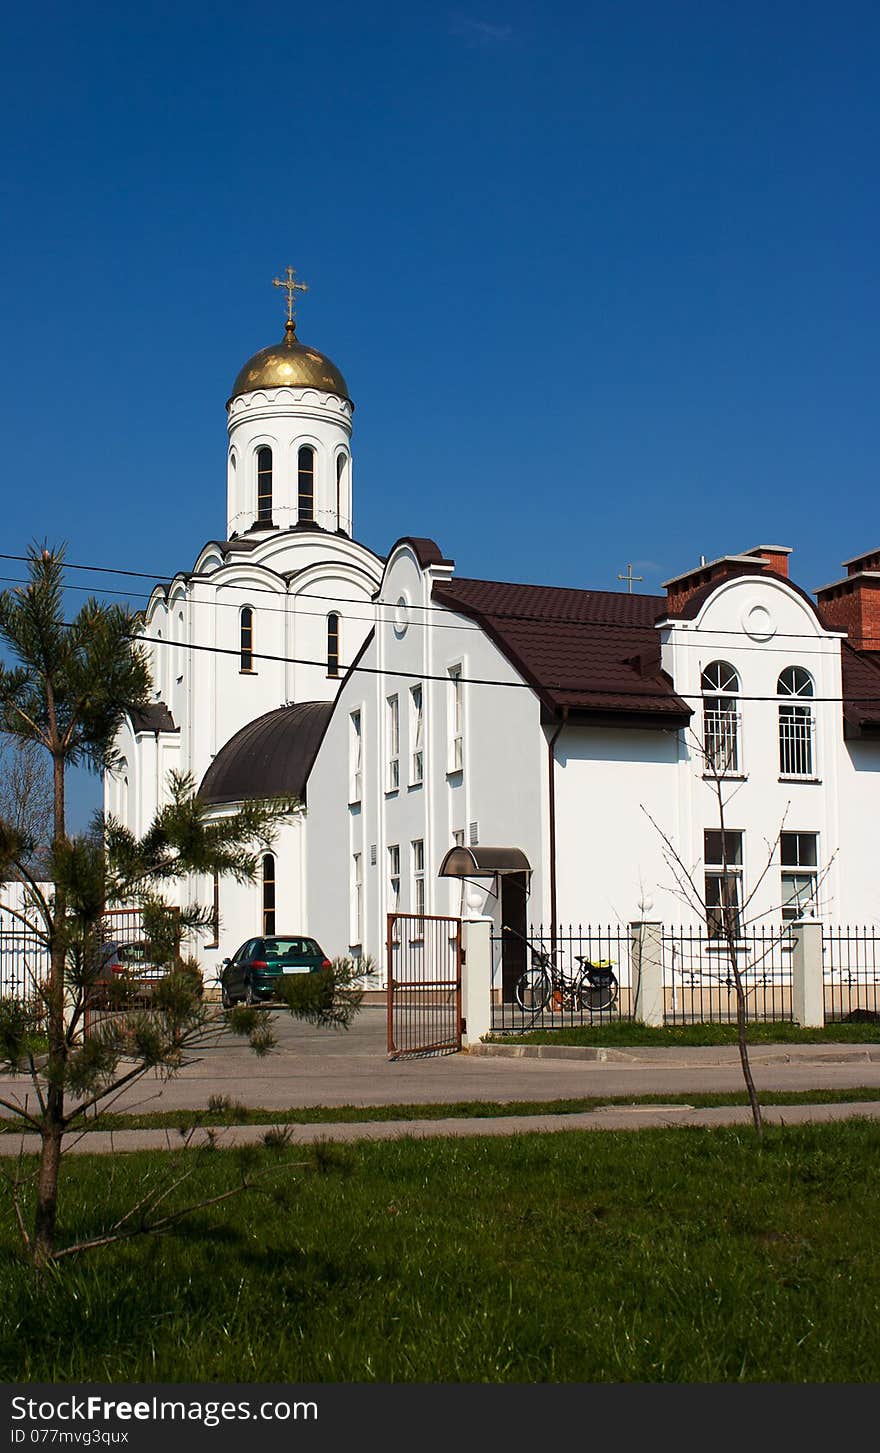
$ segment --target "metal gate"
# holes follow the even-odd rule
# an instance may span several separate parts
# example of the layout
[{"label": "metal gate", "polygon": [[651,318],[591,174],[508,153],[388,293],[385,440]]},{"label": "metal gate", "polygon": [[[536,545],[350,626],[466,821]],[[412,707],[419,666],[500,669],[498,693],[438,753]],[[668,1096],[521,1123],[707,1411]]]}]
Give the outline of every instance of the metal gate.
[{"label": "metal gate", "polygon": [[461,919],[407,914],[389,914],[387,921],[387,1049],[390,1057],[461,1051],[462,1044],[462,1003],[461,980],[462,950]]}]

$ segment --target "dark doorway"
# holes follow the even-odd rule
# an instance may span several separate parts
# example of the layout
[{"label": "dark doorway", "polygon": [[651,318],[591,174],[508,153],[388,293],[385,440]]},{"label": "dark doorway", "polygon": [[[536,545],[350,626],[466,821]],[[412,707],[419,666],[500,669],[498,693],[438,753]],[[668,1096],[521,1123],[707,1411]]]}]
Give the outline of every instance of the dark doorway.
[{"label": "dark doorway", "polygon": [[499,875],[501,884],[500,901],[502,932],[502,1001],[507,1002],[513,1001],[515,988],[526,967],[527,959],[526,927],[527,923],[526,910],[528,887],[528,874],[517,871]]}]

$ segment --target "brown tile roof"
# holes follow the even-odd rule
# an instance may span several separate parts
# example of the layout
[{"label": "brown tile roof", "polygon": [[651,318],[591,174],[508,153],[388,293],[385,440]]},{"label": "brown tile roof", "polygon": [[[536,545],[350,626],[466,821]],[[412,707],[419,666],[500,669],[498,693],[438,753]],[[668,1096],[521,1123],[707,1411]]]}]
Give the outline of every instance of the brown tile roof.
[{"label": "brown tile roof", "polygon": [[674,692],[669,678],[660,668],[659,637],[653,623],[665,608],[665,596],[526,585],[456,578],[433,586],[434,600],[476,621],[535,690],[545,707],[556,715],[566,706],[571,712],[633,725],[686,726],[693,712]]},{"label": "brown tile roof", "polygon": [[880,653],[857,651],[844,640],[842,644],[843,707],[845,736],[874,735],[880,731],[880,658]]}]

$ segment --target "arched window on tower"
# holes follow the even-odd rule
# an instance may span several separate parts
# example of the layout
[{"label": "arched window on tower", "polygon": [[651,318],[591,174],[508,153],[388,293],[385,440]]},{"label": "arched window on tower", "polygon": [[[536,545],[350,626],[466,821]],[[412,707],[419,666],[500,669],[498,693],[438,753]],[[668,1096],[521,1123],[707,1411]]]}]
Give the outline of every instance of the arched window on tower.
[{"label": "arched window on tower", "polygon": [[263,446],[257,452],[257,522],[262,523],[271,523],[273,506],[273,460],[271,447]]},{"label": "arched window on tower", "polygon": [[340,651],[340,616],[336,613],[331,613],[327,619],[327,677],[338,677],[339,673]]},{"label": "arched window on tower", "polygon": [[263,935],[274,935],[276,930],[275,922],[276,870],[275,858],[273,854],[265,854],[262,860],[262,909]]},{"label": "arched window on tower", "polygon": [[345,480],[347,460],[346,455],[341,453],[337,456],[336,467],[336,505],[337,527],[340,531],[343,527],[345,496]]},{"label": "arched window on tower", "polygon": [[254,613],[251,607],[247,606],[241,609],[240,620],[240,672],[253,672],[253,662]]},{"label": "arched window on tower", "polygon": [[315,450],[309,446],[302,446],[298,452],[298,520],[302,522],[310,522],[314,520],[314,490],[315,468]]}]

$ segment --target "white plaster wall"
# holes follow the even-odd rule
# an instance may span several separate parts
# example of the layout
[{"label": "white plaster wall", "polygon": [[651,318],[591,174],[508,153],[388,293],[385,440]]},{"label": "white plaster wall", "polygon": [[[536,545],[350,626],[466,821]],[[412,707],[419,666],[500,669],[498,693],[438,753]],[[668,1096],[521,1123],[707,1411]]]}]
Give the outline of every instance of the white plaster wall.
[{"label": "white plaster wall", "polygon": [[[362,852],[365,917],[362,950],[375,958],[384,983],[385,916],[389,910],[388,846],[400,846],[400,910],[406,912],[413,908],[412,842],[421,839],[425,845],[425,897],[427,913],[459,913],[460,884],[437,878],[440,862],[453,841],[452,830],[478,822],[480,843],[520,846],[537,869],[534,892],[543,895],[541,764],[546,760],[537,702],[506,660],[470,621],[430,607],[433,581],[446,571],[436,568],[422,571],[410,547],[403,545],[391,556],[382,586],[376,633],[356,671],[344,686],[308,783],[309,919],[327,951],[344,952],[349,948],[352,853]],[[497,681],[498,686],[464,686],[464,770],[448,773],[449,665],[461,664],[463,676]],[[411,785],[410,688],[420,681],[424,690],[424,783]],[[387,790],[386,698],[396,692],[400,705],[400,786],[395,792]],[[362,713],[363,787],[360,805],[349,805],[349,740],[351,711]]]},{"label": "white plaster wall", "polygon": [[658,917],[679,919],[676,902],[661,891],[666,881],[661,842],[644,809],[666,828],[675,817],[677,733],[570,725],[565,727],[556,743],[557,911],[560,924],[593,924],[625,923],[642,916],[639,905],[646,895],[653,899]]},{"label": "white plaster wall", "polygon": [[844,742],[841,747],[838,777],[839,798],[840,853],[837,876],[837,899],[828,917],[833,922],[858,925],[876,929],[880,924],[880,874],[875,843],[877,822],[880,818],[880,743],[857,739]]}]

